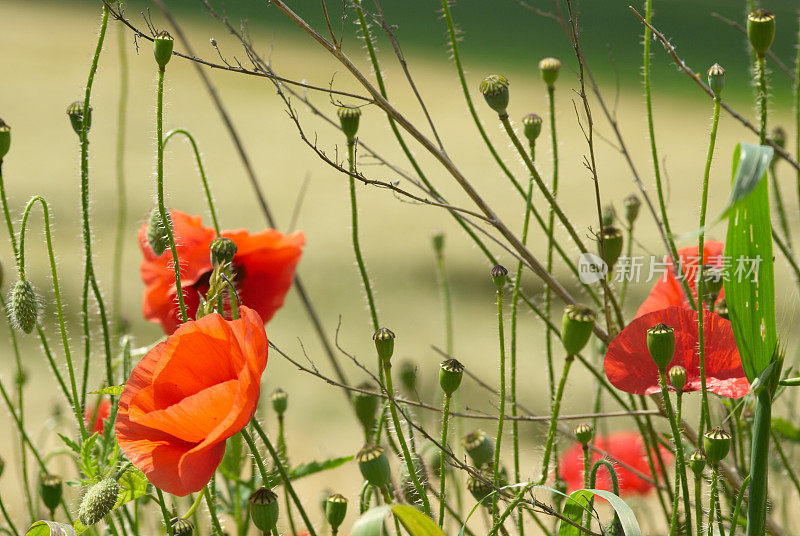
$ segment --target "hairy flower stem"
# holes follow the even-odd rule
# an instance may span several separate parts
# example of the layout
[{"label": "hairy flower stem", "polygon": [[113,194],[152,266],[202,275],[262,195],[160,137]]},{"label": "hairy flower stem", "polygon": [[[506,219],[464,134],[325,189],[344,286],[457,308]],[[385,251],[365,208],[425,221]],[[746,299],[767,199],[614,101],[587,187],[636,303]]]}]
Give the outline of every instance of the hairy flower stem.
[{"label": "hairy flower stem", "polygon": [[568,375],[575,356],[568,354],[565,358],[561,376],[555,396],[552,403],[550,420],[542,463],[542,470],[538,484],[542,485],[546,483],[549,472],[549,462],[555,441],[559,415]]},{"label": "hairy flower stem", "polygon": [[174,531],[171,522],[171,517],[166,504],[163,493],[159,487],[155,486],[157,497],[165,527],[168,536],[174,536]]},{"label": "hairy flower stem", "polygon": [[[680,494],[680,486],[681,480],[676,470],[676,477],[674,483],[674,491],[671,517],[670,522],[670,536],[674,536],[680,533],[678,515],[679,508],[678,507],[679,503],[678,498]],[[676,419],[679,424],[681,422],[682,408],[682,393],[678,391],[676,398]]]},{"label": "hairy flower stem", "polygon": [[125,181],[125,150],[127,119],[129,75],[126,34],[124,23],[120,21],[117,26],[117,41],[119,53],[119,68],[120,84],[117,111],[117,133],[115,163],[116,169],[117,203],[116,211],[117,213],[114,246],[114,254],[112,274],[112,300],[114,312],[114,322],[117,332],[122,332],[122,272],[125,237],[125,227],[127,219],[127,195]]},{"label": "hairy flower stem", "polygon": [[696,475],[694,479],[694,490],[695,512],[695,531],[698,536],[702,536],[702,526],[703,510],[702,501],[703,497],[702,492],[702,477]]},{"label": "hairy flower stem", "polygon": [[707,156],[703,178],[699,226],[698,250],[699,260],[698,265],[697,288],[698,334],[698,344],[699,366],[701,382],[702,400],[698,437],[703,437],[706,423],[710,428],[710,419],[706,379],[705,360],[704,327],[704,288],[705,284],[704,277],[705,262],[704,247],[706,218],[709,186],[710,171],[716,142],[720,111],[720,96],[714,96],[714,110]]},{"label": "hairy flower stem", "polygon": [[737,528],[739,524],[738,520],[739,520],[742,503],[751,478],[749,473],[744,479],[737,495],[736,500],[731,516],[730,527],[730,534],[727,536],[735,536]]},{"label": "hairy flower stem", "polygon": [[[496,291],[497,301],[497,311],[499,342],[500,379],[499,408],[498,423],[494,451],[493,476],[493,483],[495,488],[499,488],[500,478],[500,457],[504,424],[505,417],[506,393],[506,359],[504,329],[503,312],[503,304],[504,292],[502,286]],[[492,515],[493,523],[496,523],[499,512],[497,499],[496,495],[493,502]]]},{"label": "hairy flower stem", "polygon": [[719,498],[718,483],[719,477],[717,464],[712,464],[711,469],[711,485],[710,500],[708,518],[708,536],[714,536],[715,532],[713,526],[716,513],[716,521],[718,525],[718,534],[724,536],[725,532],[722,524],[722,520],[719,514]]},{"label": "hairy flower stem", "polygon": [[439,514],[438,520],[440,528],[443,528],[445,515],[446,499],[446,456],[448,433],[449,416],[452,394],[445,393],[444,397],[442,419],[442,428],[441,443],[442,447],[440,452],[439,469],[440,467]]},{"label": "hairy flower stem", "polygon": [[[686,468],[684,452],[680,429],[680,424],[674,411],[667,386],[667,378],[664,370],[659,370],[659,383],[668,419],[670,423],[676,455],[676,481],[679,477],[681,484],[682,496],[684,504],[685,530],[686,536],[691,536],[692,531],[691,514],[691,501],[688,489],[688,482],[686,474]],[[670,533],[674,535],[678,525],[675,512],[670,529]],[[676,504],[678,500],[677,495],[672,499]]]}]

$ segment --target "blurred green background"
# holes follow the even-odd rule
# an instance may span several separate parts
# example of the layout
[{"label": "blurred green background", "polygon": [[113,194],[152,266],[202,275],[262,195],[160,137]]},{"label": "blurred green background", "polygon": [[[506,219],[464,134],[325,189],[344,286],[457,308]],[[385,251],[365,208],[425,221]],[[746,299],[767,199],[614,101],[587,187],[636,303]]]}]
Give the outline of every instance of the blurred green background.
[{"label": "blurred green background", "polygon": [[[14,215],[32,195],[43,194],[50,200],[74,353],[81,354],[78,319],[82,265],[80,234],[78,143],[63,110],[82,95],[99,19],[97,1],[27,1],[4,1],[0,6],[0,115],[12,128],[12,148],[2,167]],[[430,345],[444,346],[444,329],[429,233],[436,228],[446,232],[447,269],[455,307],[455,354],[486,381],[497,382],[497,351],[494,294],[485,258],[441,209],[410,204],[383,190],[359,186],[362,244],[383,322],[397,333],[397,360],[411,360],[419,369],[420,395],[435,402],[437,356]],[[299,270],[331,338],[340,322],[339,343],[366,363],[372,364],[371,331],[349,239],[350,220],[346,179],[319,159],[302,143],[272,85],[263,79],[216,71],[208,71],[240,132],[282,231],[286,230],[306,181],[307,188],[295,227],[306,231],[308,243]],[[484,75],[500,72],[511,78],[511,118],[538,111],[547,121],[545,91],[536,66],[541,57],[558,56],[565,64],[557,90],[562,205],[587,242],[596,220],[592,185],[581,161],[587,150],[575,115],[576,61],[558,24],[523,7],[515,0],[459,1],[453,6],[468,83],[479,114],[501,156],[521,181],[527,173],[476,90]],[[466,110],[448,50],[438,1],[386,1],[382,5],[408,58],[410,69],[453,161],[512,228],[521,229],[522,203],[481,142]],[[712,102],[672,64],[659,44],[653,44],[654,111],[672,221],[681,246],[693,243]],[[617,116],[636,167],[652,194],[654,190],[641,84],[641,26],[624,1],[581,1],[582,47],[609,104],[617,103]],[[129,208],[122,303],[108,305],[129,320],[136,346],[147,346],[162,335],[158,328],[141,320],[140,253],[134,236],[153,203],[155,67],[149,45],[126,32],[122,40],[130,63],[130,91],[125,166]],[[167,70],[165,128],[186,127],[197,136],[224,228],[263,229],[264,221],[233,145],[191,64],[174,59]],[[716,60],[729,71],[725,99],[751,120],[755,117],[745,38],[710,14],[714,12],[742,22],[746,2],[659,0],[654,21],[691,67],[702,74]],[[287,431],[291,459],[298,461],[355,453],[361,445],[361,432],[337,389],[300,372],[273,352],[264,381],[265,394],[281,385],[290,395]],[[111,22],[93,93],[94,116],[90,140],[92,211],[97,271],[109,302],[117,192],[115,166],[116,118],[120,81],[118,23]],[[212,2],[237,24],[243,17],[255,45],[281,76],[363,93],[343,68],[264,2],[238,1]],[[70,430],[68,415],[34,337],[20,339],[28,378],[25,412],[34,436],[48,449],[60,446],[54,430]],[[520,320],[520,401],[541,414],[548,409],[541,323],[525,309]],[[290,292],[285,307],[266,328],[270,340],[303,362],[303,348],[325,374],[331,371],[296,295]],[[194,162],[187,145],[177,140],[167,148],[166,183],[169,206],[208,217]],[[240,46],[192,0],[168,1],[199,55],[214,62],[219,59],[208,40],[215,37],[226,58],[245,58]],[[621,209],[621,200],[635,189],[625,162],[610,140],[612,132],[592,97],[598,138],[596,147],[603,200]],[[709,216],[717,216],[727,201],[731,154],[736,143],[756,138],[723,113],[712,179]],[[377,39],[390,96],[399,109],[427,133],[425,120],[384,35]],[[379,110],[365,108],[359,138],[403,169],[410,169]],[[798,31],[795,1],[763,2],[779,16],[775,53],[793,68]],[[41,240],[31,240],[28,271],[47,305],[42,321],[59,356],[49,279]],[[300,491],[311,500],[327,486],[354,498],[361,483],[355,467],[351,464],[301,483]],[[771,62],[771,125],[785,125],[794,144],[790,79]],[[294,101],[304,128],[329,155],[344,153],[342,135]],[[13,432],[0,438],[0,455],[9,462],[0,490],[22,520]],[[781,332],[792,331],[798,294],[782,258],[777,259]],[[572,373],[565,414],[590,411],[596,384],[580,367]],[[453,204],[471,206],[449,176],[418,147],[412,146],[429,177]],[[525,424],[522,428],[524,477],[537,472],[543,428]],[[644,209],[637,230],[636,255],[663,254],[651,219]],[[787,165],[777,165],[792,228],[798,230],[796,178]],[[372,78],[351,12],[345,22],[345,52]],[[157,29],[169,27],[148,1],[126,2],[128,18],[145,30],[142,12],[149,12]],[[494,412],[497,401],[469,382],[463,391],[470,411]],[[0,348],[0,374],[9,388],[15,375],[8,341]],[[319,2],[306,0],[289,4],[320,29]],[[396,180],[397,175],[362,156],[361,171],[380,180]],[[1,239],[6,293],[15,280],[9,243]],[[550,142],[543,136],[537,151],[544,177],[552,173]],[[630,317],[652,283],[633,284],[627,309]],[[529,238],[532,251],[543,259],[545,239],[537,229]],[[325,113],[335,114],[335,107],[323,93],[309,96]],[[340,354],[351,384],[364,380],[363,374]],[[73,470],[64,456],[52,460],[52,471],[68,474]],[[527,293],[540,299],[542,287],[534,277],[525,277]],[[94,353],[93,385],[100,385],[101,353]],[[562,265],[555,272],[570,290],[578,291]],[[342,3],[326,2],[338,28]],[[607,421],[608,430],[633,426],[622,418]],[[421,414],[421,420],[433,431],[438,427],[434,414]],[[38,214],[31,220],[31,236],[39,237],[41,220]],[[495,247],[502,262],[514,269],[515,259]],[[12,430],[11,418],[0,411],[0,429]],[[559,241],[577,257],[577,251],[559,230]],[[724,238],[724,225],[710,229],[711,238]],[[463,429],[494,425],[465,421]],[[535,6],[550,11],[551,3],[538,1]],[[63,418],[50,419],[59,404]]]}]

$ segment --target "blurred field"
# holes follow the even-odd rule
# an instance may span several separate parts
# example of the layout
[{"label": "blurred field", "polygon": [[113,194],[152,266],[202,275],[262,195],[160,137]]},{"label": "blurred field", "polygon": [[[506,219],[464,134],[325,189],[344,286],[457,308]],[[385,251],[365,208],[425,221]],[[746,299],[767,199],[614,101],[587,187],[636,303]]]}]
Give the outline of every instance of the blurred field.
[{"label": "blurred field", "polygon": [[[81,97],[100,12],[90,5],[17,1],[0,6],[3,30],[0,34],[0,116],[13,128],[12,148],[3,169],[13,211],[20,212],[30,195],[43,194],[51,202],[62,286],[70,315],[79,312],[82,257],[79,227],[78,144],[63,111],[69,103]],[[383,190],[359,186],[362,243],[383,322],[397,333],[397,355],[418,365],[423,398],[432,399],[439,357],[430,345],[444,345],[444,330],[429,235],[437,227],[447,232],[447,260],[455,310],[455,354],[474,372],[493,383],[498,372],[494,294],[485,258],[459,232],[448,213],[433,207],[412,205]],[[270,82],[230,73],[210,72],[242,136],[270,204],[282,228],[288,224],[306,176],[310,183],[295,226],[305,231],[308,243],[299,271],[332,338],[341,318],[340,344],[371,365],[371,333],[349,239],[349,209],[346,179],[319,161],[300,140]],[[165,128],[186,127],[197,137],[224,228],[261,229],[265,224],[231,142],[192,65],[174,59],[167,71]],[[153,203],[155,67],[149,45],[142,43],[138,54],[128,34],[131,86],[126,164],[129,210],[123,302],[115,305],[131,323],[136,345],[146,346],[162,334],[140,318],[139,254],[135,234]],[[417,49],[409,53],[410,66],[451,158],[506,221],[521,228],[521,202],[479,141],[443,46],[425,53]],[[657,134],[668,180],[670,213],[676,234],[695,229],[700,185],[712,104],[701,92],[659,90],[654,91]],[[339,391],[295,369],[274,352],[264,378],[264,393],[281,385],[290,395],[287,433],[293,461],[355,453],[363,438]],[[109,301],[116,197],[114,162],[119,75],[116,24],[111,24],[94,89],[90,155],[96,266]],[[558,85],[558,115],[563,207],[586,237],[596,221],[592,185],[581,162],[586,149],[573,109],[572,57],[564,55],[566,68]],[[334,75],[334,87],[359,91],[341,68],[296,30],[255,24],[249,27],[254,41],[280,75],[326,86]],[[526,174],[488,109],[478,100],[477,85],[484,75],[500,70],[512,80],[512,118],[534,111],[546,115],[545,92],[534,63],[467,56],[463,59],[481,117],[498,149],[519,178]],[[54,448],[58,443],[48,418],[61,399],[33,337],[23,337],[23,355],[29,378],[25,408],[33,437]],[[521,320],[519,369],[521,402],[539,412],[547,412],[547,388],[541,373],[544,360],[540,323],[526,310]],[[301,344],[324,373],[331,370],[296,296],[291,292],[284,308],[266,328],[271,341],[303,361]],[[208,215],[189,147],[176,140],[167,150],[166,181],[170,207]],[[638,169],[654,194],[642,95],[635,77],[621,85],[618,118]],[[719,214],[728,197],[731,153],[736,142],[755,138],[727,116],[723,116],[712,180],[709,216]],[[597,140],[602,197],[621,211],[621,199],[635,189],[624,161],[611,144]],[[215,37],[227,58],[244,56],[222,28],[208,19],[194,17],[184,27],[200,56],[218,59],[207,39]],[[409,168],[379,110],[365,109],[359,137],[403,168]],[[424,128],[423,118],[387,43],[380,40],[390,95],[401,111]],[[349,464],[331,473],[303,481],[299,490],[311,499],[328,486],[354,498],[360,485],[355,466]],[[573,373],[565,413],[590,412],[595,385],[580,367]],[[329,154],[345,150],[341,135],[297,104],[305,130],[319,135],[319,146]],[[797,293],[779,257],[779,295],[783,332],[793,329]],[[53,303],[41,240],[31,240],[29,276],[49,303]],[[454,204],[469,206],[469,201],[435,163],[418,151],[429,177]],[[523,425],[525,477],[537,471],[542,428]],[[9,462],[0,491],[21,520],[23,515],[16,463]],[[653,224],[643,208],[638,233],[640,255],[662,254]],[[0,456],[11,462],[18,447],[9,415],[0,411]],[[793,229],[798,223],[794,176],[786,165],[778,167]],[[472,411],[493,411],[496,401],[469,383],[464,394]],[[7,387],[13,381],[13,359],[6,335],[0,349],[0,372]],[[4,291],[13,283],[11,248],[3,238],[0,253],[6,272]],[[667,69],[655,83],[692,88],[690,81]],[[387,181],[397,177],[366,159],[360,163],[364,172]],[[543,139],[537,151],[545,176],[550,176],[550,144]],[[360,44],[351,38],[346,44],[348,54],[369,72]],[[790,108],[775,107],[770,120],[790,127]],[[545,240],[538,230],[531,235],[531,251],[543,258]],[[649,283],[632,286],[631,312],[649,289]],[[364,379],[358,369],[341,357],[351,384]],[[610,138],[610,129],[595,107],[598,134]],[[73,348],[80,346],[78,316],[72,316]],[[321,109],[336,112],[325,95],[312,95]],[[43,320],[55,341],[54,314],[49,308]],[[70,471],[65,457],[54,459],[53,470]],[[527,290],[537,296],[541,285],[529,276]],[[633,31],[626,44],[637,51],[640,37]],[[41,219],[37,213],[30,228],[38,239]],[[667,64],[661,47],[655,46],[655,62]],[[545,44],[532,55],[536,59],[552,53]],[[614,102],[614,83],[604,85],[608,101]],[[441,34],[440,22],[431,17],[429,31]],[[612,420],[608,429],[632,426],[623,420]],[[722,239],[725,228],[717,225],[709,234]],[[517,266],[509,255],[498,252],[506,266]],[[738,111],[753,117],[752,106],[745,102]],[[422,415],[424,422],[436,429],[432,415]],[[773,75],[786,87],[783,73]],[[155,25],[165,26],[153,11]]]}]

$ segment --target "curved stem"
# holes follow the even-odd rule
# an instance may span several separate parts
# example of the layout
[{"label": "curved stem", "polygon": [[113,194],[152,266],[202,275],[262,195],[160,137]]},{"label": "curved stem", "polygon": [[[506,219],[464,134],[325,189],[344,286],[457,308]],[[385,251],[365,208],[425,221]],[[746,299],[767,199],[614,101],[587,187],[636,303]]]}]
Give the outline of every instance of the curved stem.
[{"label": "curved stem", "polygon": [[743,481],[736,498],[736,502],[731,517],[730,527],[730,532],[729,536],[735,536],[736,530],[738,526],[738,521],[742,504],[746,490],[750,481],[750,475],[748,474]]}]

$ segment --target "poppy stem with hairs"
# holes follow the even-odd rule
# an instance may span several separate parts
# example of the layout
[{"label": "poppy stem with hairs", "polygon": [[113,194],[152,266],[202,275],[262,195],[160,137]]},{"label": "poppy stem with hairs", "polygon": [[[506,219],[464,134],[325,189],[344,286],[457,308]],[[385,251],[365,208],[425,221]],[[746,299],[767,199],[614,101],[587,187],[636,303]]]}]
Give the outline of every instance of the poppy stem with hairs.
[{"label": "poppy stem with hairs", "polygon": [[549,463],[555,440],[561,404],[569,371],[575,356],[567,354],[565,359],[561,377],[559,383],[551,409],[551,415],[542,463],[542,470],[539,482],[539,485],[543,485],[547,480],[549,472]]},{"label": "poppy stem with hairs", "polygon": [[172,524],[170,515],[165,501],[163,493],[159,487],[155,486],[158,501],[161,511],[167,533],[168,536],[175,536]]},{"label": "poppy stem with hairs", "polygon": [[[687,535],[691,536],[692,531],[691,516],[691,502],[688,487],[688,481],[686,475],[686,469],[683,445],[681,437],[680,429],[667,387],[667,380],[664,368],[659,368],[658,374],[659,378],[659,384],[671,429],[676,453],[676,465],[678,474],[675,479],[680,478],[681,483],[684,506],[685,527]],[[676,507],[673,507],[674,514],[670,529],[670,534],[676,534],[678,529]],[[678,499],[677,495],[672,499],[677,503]]]},{"label": "poppy stem with hairs", "polygon": [[446,467],[446,459],[445,452],[447,448],[449,414],[452,397],[452,393],[444,393],[444,397],[442,419],[442,430],[441,443],[442,447],[439,458],[440,479],[439,502],[440,506],[438,520],[440,528],[443,528],[445,515],[446,499],[446,482],[447,478]]},{"label": "poppy stem with hairs", "polygon": [[[496,296],[499,341],[500,381],[499,412],[497,429],[494,452],[493,477],[493,483],[495,488],[500,487],[500,456],[505,416],[506,394],[506,358],[503,315],[504,282],[497,287]],[[492,515],[493,523],[497,523],[499,511],[498,498],[495,494],[492,510]]]}]

